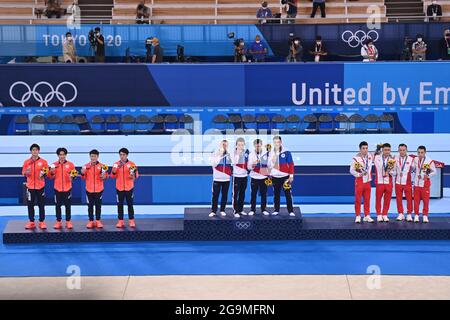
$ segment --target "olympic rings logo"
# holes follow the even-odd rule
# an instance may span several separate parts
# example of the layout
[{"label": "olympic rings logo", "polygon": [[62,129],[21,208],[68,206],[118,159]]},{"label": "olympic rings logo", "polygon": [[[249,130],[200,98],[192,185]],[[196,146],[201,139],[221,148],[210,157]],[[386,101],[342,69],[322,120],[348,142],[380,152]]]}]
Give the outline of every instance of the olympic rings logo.
[{"label": "olympic rings logo", "polygon": [[346,30],[341,34],[342,41],[346,42],[350,47],[355,48],[356,48],[363,45],[366,40],[370,38],[371,39],[375,42],[379,39],[379,35],[377,31],[375,30],[371,30],[366,33],[365,31],[361,30],[359,30],[354,33],[350,30]]},{"label": "olympic rings logo", "polygon": [[[55,88],[49,83],[45,81],[38,82],[32,87],[25,82],[19,81],[11,85],[9,92],[11,99],[16,102],[22,104],[23,107],[25,107],[25,103],[29,101],[32,97],[38,103],[39,103],[41,107],[44,106],[48,107],[48,103],[52,101],[56,97],[57,100],[61,102],[63,107],[72,102],[76,99],[78,95],[78,91],[76,86],[72,83],[67,81],[62,82]],[[73,88],[73,96],[69,99],[59,90],[64,86]],[[24,93],[21,97],[16,97],[14,94],[14,89],[21,86],[25,87],[26,91]],[[37,90],[43,87],[48,87],[48,92],[43,94],[41,90]]]},{"label": "olympic rings logo", "polygon": [[242,230],[246,230],[250,228],[251,226],[251,222],[248,221],[246,222],[239,221],[235,223],[236,228]]}]

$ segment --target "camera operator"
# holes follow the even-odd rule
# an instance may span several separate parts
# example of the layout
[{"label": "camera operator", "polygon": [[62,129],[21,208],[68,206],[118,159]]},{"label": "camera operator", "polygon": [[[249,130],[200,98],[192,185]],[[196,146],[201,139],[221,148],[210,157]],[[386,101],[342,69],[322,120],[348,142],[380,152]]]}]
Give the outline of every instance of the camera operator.
[{"label": "camera operator", "polygon": [[301,41],[299,37],[294,37],[289,40],[289,54],[287,58],[287,62],[301,62],[303,57],[303,47],[301,43]]},{"label": "camera operator", "polygon": [[139,24],[149,24],[150,10],[150,8],[145,5],[145,1],[143,0],[138,4],[138,5],[136,9],[136,23]]},{"label": "camera operator", "polygon": [[240,63],[241,62],[247,62],[246,52],[245,43],[243,39],[237,39],[234,43],[234,62]]},{"label": "camera operator", "polygon": [[411,61],[412,59],[412,41],[409,37],[405,37],[404,40],[404,47],[402,51],[401,58],[402,61]]},{"label": "camera operator", "polygon": [[95,62],[98,63],[104,63],[105,61],[105,48],[104,41],[105,41],[103,36],[101,33],[101,29],[97,26],[94,31],[93,38],[91,45],[93,44],[93,48],[95,53]]}]

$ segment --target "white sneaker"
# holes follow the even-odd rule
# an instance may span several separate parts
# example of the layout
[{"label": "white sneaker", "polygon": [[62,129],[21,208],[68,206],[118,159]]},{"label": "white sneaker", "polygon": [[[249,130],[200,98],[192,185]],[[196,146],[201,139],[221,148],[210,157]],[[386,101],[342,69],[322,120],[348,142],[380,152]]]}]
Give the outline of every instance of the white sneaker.
[{"label": "white sneaker", "polygon": [[271,214],[267,211],[263,211],[263,215],[268,216]]},{"label": "white sneaker", "polygon": [[423,223],[428,223],[429,222],[428,218],[429,217],[424,215],[423,218]]},{"label": "white sneaker", "polygon": [[209,217],[213,217],[217,215],[216,214],[215,212],[211,212],[209,215]]},{"label": "white sneaker", "polygon": [[274,216],[278,215],[280,213],[276,211],[275,211],[271,214]]},{"label": "white sneaker", "polygon": [[373,223],[374,221],[375,220],[371,218],[370,215],[368,215],[364,217],[363,220],[365,222]]},{"label": "white sneaker", "polygon": [[416,223],[420,222],[419,215],[415,215],[414,220],[415,224]]},{"label": "white sneaker", "polygon": [[295,217],[295,213],[293,212],[292,211],[289,215],[292,217]]},{"label": "white sneaker", "polygon": [[240,218],[240,217],[239,213],[235,213],[234,216],[236,218]]},{"label": "white sneaker", "polygon": [[389,222],[389,219],[387,215],[386,215],[384,216],[383,217],[383,221],[385,222]]},{"label": "white sneaker", "polygon": [[239,215],[243,215],[245,216],[248,214],[244,211],[243,211],[239,213],[241,214]]},{"label": "white sneaker", "polygon": [[222,211],[220,213],[221,216],[226,216],[226,212]]},{"label": "white sneaker", "polygon": [[250,211],[248,214],[250,216],[252,216],[256,213],[254,211]]},{"label": "white sneaker", "polygon": [[377,215],[377,222],[383,222],[383,216],[381,215]]},{"label": "white sneaker", "polygon": [[406,220],[408,222],[412,222],[413,220],[412,215],[410,214],[408,214]]},{"label": "white sneaker", "polygon": [[361,223],[361,216],[356,216],[355,221],[355,223]]},{"label": "white sneaker", "polygon": [[405,219],[404,214],[400,213],[396,219],[398,221],[403,221]]}]

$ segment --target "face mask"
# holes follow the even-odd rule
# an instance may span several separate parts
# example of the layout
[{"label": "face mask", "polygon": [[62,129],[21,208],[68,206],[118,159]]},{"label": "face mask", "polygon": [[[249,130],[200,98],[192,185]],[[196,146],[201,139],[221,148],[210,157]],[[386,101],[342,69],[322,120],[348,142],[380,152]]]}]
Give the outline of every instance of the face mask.
[{"label": "face mask", "polygon": [[294,42],[297,46],[299,43],[299,41],[294,41]]},{"label": "face mask", "polygon": [[70,36],[68,36],[67,39],[68,41],[72,41],[72,37]]},{"label": "face mask", "polygon": [[422,42],[423,39],[422,38],[418,38],[417,40],[418,42]]},{"label": "face mask", "polygon": [[260,40],[255,40],[257,41],[255,42],[259,44],[260,42]]},{"label": "face mask", "polygon": [[321,42],[316,42],[317,45],[321,45]]}]

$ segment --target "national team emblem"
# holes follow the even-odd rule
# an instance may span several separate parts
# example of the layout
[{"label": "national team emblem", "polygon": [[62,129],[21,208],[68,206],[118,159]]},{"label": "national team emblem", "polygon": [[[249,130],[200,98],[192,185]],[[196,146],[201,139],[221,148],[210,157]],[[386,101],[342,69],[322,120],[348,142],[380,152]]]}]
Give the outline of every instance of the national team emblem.
[{"label": "national team emblem", "polygon": [[38,162],[38,166],[42,166],[42,162]]},{"label": "national team emblem", "polygon": [[280,155],[282,156],[280,157],[285,158],[285,154],[284,153]]},{"label": "national team emblem", "polygon": [[67,165],[65,165],[65,168],[68,169],[70,167]]}]

